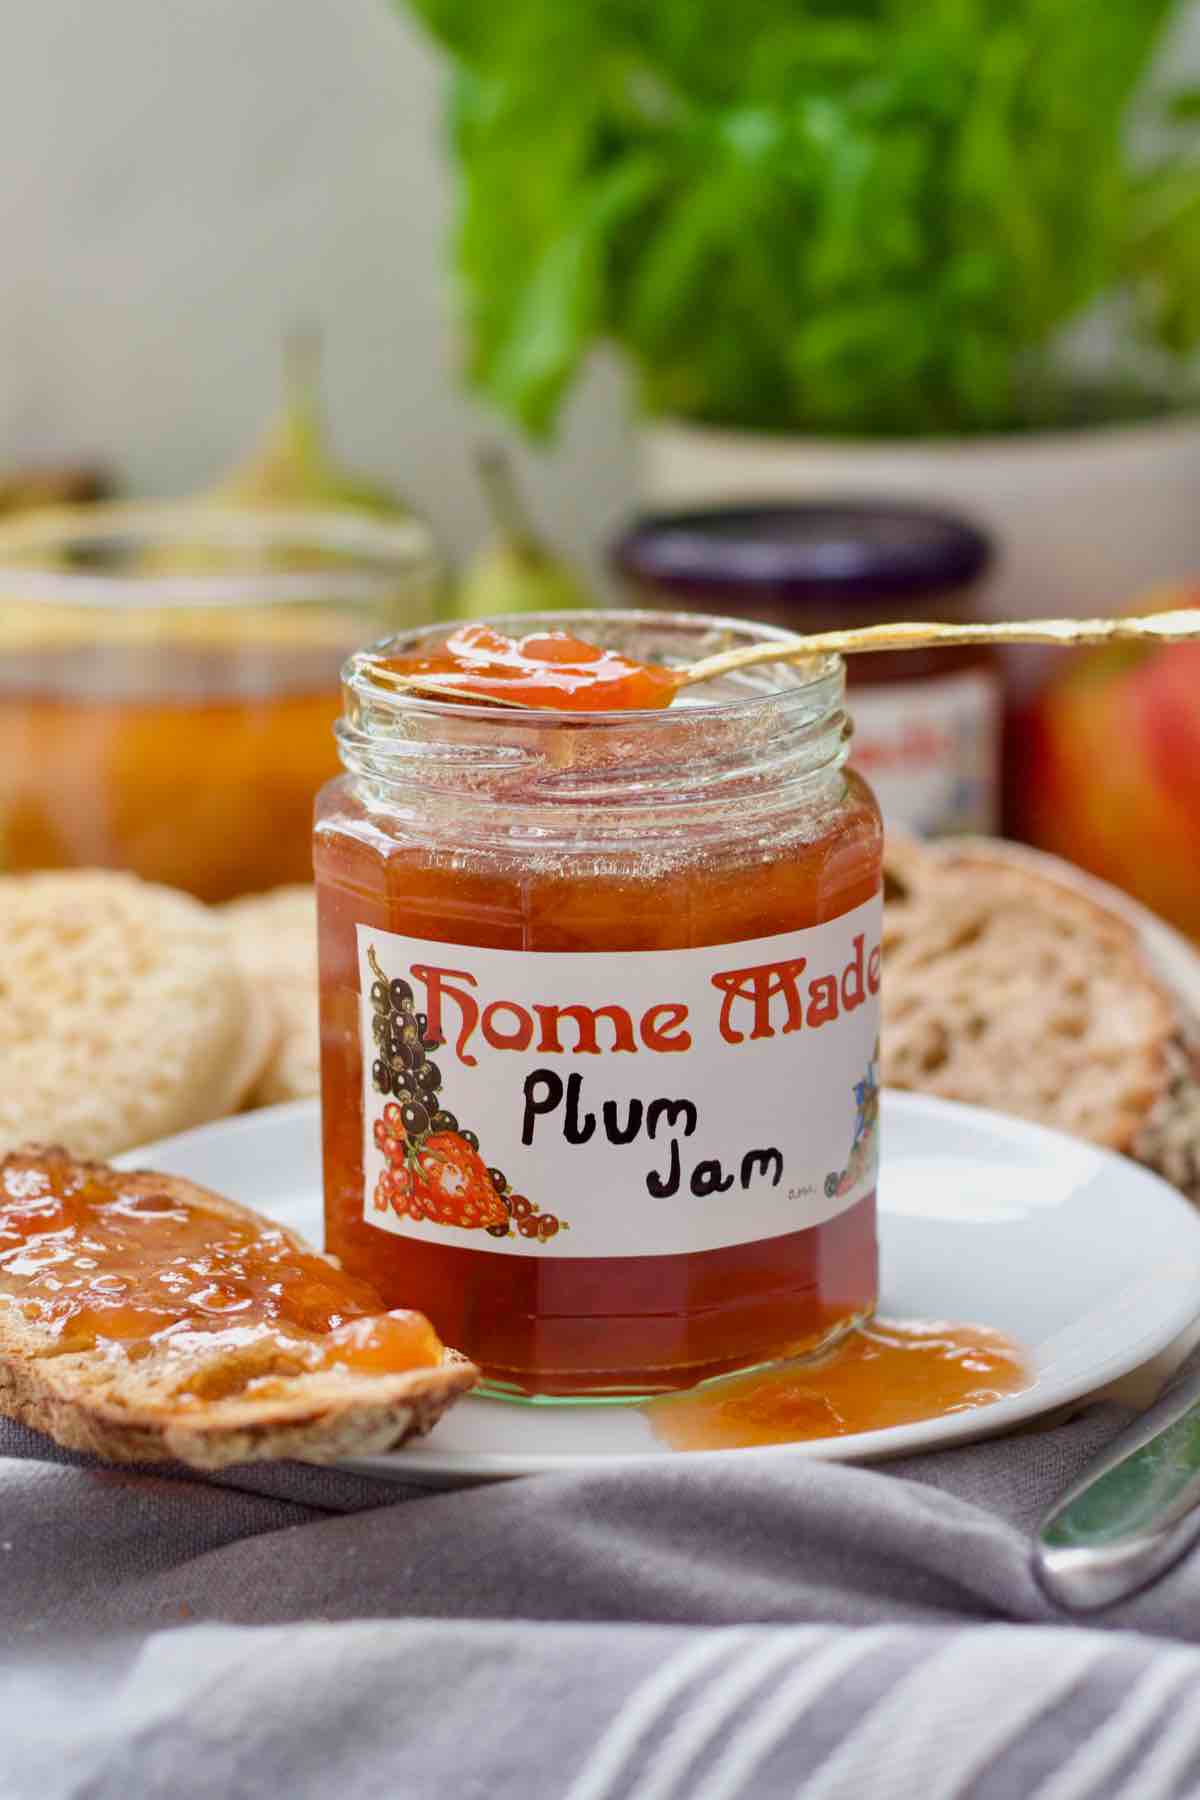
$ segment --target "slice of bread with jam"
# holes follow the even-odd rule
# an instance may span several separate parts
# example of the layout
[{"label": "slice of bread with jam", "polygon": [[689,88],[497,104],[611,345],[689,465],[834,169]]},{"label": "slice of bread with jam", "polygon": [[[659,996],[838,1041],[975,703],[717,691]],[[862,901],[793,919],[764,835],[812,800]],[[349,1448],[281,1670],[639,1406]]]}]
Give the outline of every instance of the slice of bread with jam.
[{"label": "slice of bread with jam", "polygon": [[180,1178],[79,1161],[61,1150],[30,1145],[0,1160],[0,1412],[49,1435],[62,1445],[118,1462],[180,1461],[205,1470],[275,1457],[321,1462],[390,1450],[429,1430],[447,1407],[479,1378],[475,1367],[444,1347],[420,1313],[386,1311],[379,1296],[279,1224]]}]

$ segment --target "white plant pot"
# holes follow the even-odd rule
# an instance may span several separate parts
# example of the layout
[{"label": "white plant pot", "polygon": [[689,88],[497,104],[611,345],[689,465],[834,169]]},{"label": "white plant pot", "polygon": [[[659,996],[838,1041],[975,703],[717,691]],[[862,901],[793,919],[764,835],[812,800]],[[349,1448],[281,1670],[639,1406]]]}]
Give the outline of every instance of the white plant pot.
[{"label": "white plant pot", "polygon": [[650,507],[679,507],[716,502],[888,496],[939,503],[966,514],[991,533],[998,561],[981,599],[986,612],[1001,618],[1050,612],[1077,615],[1118,611],[1149,586],[1183,580],[1200,581],[1200,417],[1163,422],[1055,433],[940,440],[859,442],[779,437],[698,427],[670,421],[649,423],[641,433],[641,494]]}]

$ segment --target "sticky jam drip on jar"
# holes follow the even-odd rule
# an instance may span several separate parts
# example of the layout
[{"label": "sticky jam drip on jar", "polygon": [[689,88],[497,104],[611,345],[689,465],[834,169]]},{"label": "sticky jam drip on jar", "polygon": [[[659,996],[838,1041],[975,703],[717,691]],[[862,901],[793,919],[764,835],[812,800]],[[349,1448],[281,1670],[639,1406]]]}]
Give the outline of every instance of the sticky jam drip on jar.
[{"label": "sticky jam drip on jar", "polygon": [[444,677],[458,690],[484,701],[489,699],[512,700],[533,708],[594,711],[656,709],[669,705],[678,687],[678,675],[665,668],[643,664],[560,631],[534,633],[517,640],[484,625],[466,625],[449,634],[442,647],[431,652],[379,659],[378,667],[395,675]]},{"label": "sticky jam drip on jar", "polygon": [[0,1173],[0,1295],[15,1303],[26,1320],[51,1334],[59,1354],[107,1345],[136,1358],[151,1346],[188,1352],[259,1349],[281,1354],[289,1372],[395,1373],[439,1365],[444,1349],[427,1319],[417,1311],[389,1310],[369,1283],[348,1276],[317,1253],[299,1247],[287,1232],[265,1220],[229,1217],[182,1199],[152,1177],[84,1167],[48,1155],[41,1159],[10,1158]]},{"label": "sticky jam drip on jar", "polygon": [[741,1448],[839,1437],[931,1419],[981,1407],[1029,1388],[1034,1377],[1024,1352],[1001,1332],[984,1326],[878,1319],[853,1331],[822,1357],[715,1381],[686,1393],[651,1401],[644,1409],[657,1436],[675,1450]]}]

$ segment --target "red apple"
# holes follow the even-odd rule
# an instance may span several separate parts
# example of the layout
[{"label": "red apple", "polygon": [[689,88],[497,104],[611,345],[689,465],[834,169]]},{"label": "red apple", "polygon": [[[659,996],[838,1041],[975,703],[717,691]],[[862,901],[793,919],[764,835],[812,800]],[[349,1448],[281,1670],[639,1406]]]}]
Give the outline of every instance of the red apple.
[{"label": "red apple", "polygon": [[[1053,677],[1032,708],[1026,725],[1031,735],[1021,760],[1026,772],[1019,808],[1023,833],[1036,845],[1059,854],[1128,891],[1187,933],[1200,939],[1200,643],[1166,648],[1128,648],[1084,653]],[[1200,606],[1199,588],[1153,597],[1159,607]]]}]

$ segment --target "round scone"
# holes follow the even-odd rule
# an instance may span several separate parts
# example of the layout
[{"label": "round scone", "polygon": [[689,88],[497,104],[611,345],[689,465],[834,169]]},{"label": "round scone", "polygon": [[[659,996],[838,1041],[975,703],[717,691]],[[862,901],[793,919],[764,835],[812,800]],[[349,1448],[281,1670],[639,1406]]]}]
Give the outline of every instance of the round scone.
[{"label": "round scone", "polygon": [[57,1141],[79,1156],[103,1157],[222,1116],[239,1103],[243,1086],[258,1073],[247,1046],[255,1040],[254,1010],[219,923],[192,897],[115,872],[73,871],[0,877],[0,1152],[33,1137]]},{"label": "round scone", "polygon": [[897,843],[889,846],[885,887],[883,1077],[888,1084],[1012,1112],[1129,1153],[1168,1096],[1179,1024],[1175,1003],[1146,961],[1133,926],[1082,892],[991,850]]},{"label": "round scone", "polygon": [[249,1097],[249,1105],[261,1106],[310,1097],[319,1092],[319,1047],[317,1013],[318,970],[315,892],[310,884],[283,887],[228,903],[219,912],[231,930],[235,958],[244,975],[271,1010],[277,1033],[274,1053]]}]

